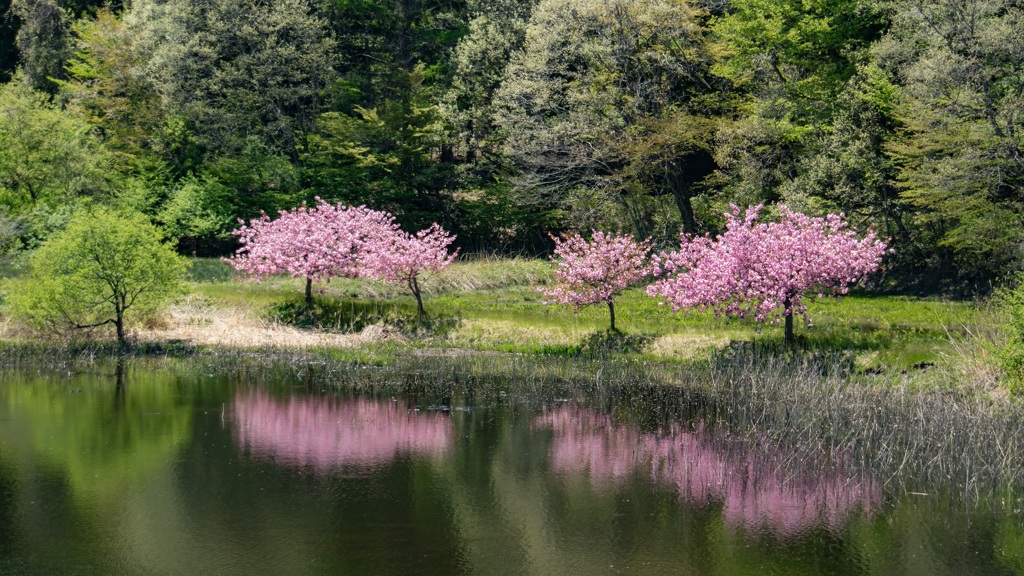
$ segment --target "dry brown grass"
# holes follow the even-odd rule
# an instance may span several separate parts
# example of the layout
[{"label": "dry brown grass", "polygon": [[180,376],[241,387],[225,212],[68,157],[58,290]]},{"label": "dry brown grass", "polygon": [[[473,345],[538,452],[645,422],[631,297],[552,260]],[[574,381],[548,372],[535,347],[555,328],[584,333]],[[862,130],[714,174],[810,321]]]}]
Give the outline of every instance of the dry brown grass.
[{"label": "dry brown grass", "polygon": [[234,348],[273,348],[350,347],[388,340],[400,340],[401,336],[393,330],[380,326],[370,326],[358,334],[340,334],[306,331],[270,322],[264,319],[253,309],[217,306],[213,308],[200,299],[189,298],[172,306],[159,325],[139,331],[138,339],[143,342],[158,342],[179,341],[202,346],[220,346]]}]

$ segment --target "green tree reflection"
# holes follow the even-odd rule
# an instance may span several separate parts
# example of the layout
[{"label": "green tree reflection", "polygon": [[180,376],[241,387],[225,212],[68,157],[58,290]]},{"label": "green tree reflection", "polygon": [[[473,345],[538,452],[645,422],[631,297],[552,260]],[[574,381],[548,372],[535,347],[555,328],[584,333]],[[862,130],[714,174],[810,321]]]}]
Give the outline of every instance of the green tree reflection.
[{"label": "green tree reflection", "polygon": [[168,372],[148,372],[144,383],[132,386],[131,369],[118,365],[69,379],[20,377],[16,374],[0,391],[0,398],[10,411],[10,419],[0,423],[0,432],[16,452],[33,451],[47,468],[64,474],[72,495],[81,498],[117,497],[127,486],[135,485],[165,471],[175,458],[175,453],[192,435],[192,409],[178,387],[176,377]]}]

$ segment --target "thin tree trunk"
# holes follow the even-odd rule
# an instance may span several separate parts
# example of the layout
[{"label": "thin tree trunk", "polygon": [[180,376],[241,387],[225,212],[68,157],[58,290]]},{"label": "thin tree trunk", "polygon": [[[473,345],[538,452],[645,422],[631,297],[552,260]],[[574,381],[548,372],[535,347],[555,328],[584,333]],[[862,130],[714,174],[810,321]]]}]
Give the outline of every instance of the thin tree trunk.
[{"label": "thin tree trunk", "polygon": [[421,292],[418,283],[417,279],[414,277],[409,280],[409,286],[413,293],[417,303],[417,309],[419,317],[425,316],[425,311],[423,306]]},{"label": "thin tree trunk", "polygon": [[612,301],[607,301],[608,306],[610,315],[610,329],[613,333],[616,331],[615,320],[615,315],[614,306]]},{"label": "thin tree trunk", "polygon": [[687,192],[679,191],[675,191],[673,195],[680,213],[683,226],[683,231],[688,234],[696,234],[696,227],[694,213],[690,196]]},{"label": "thin tree trunk", "polygon": [[305,292],[305,301],[307,305],[312,305],[312,278],[307,277],[306,281]]},{"label": "thin tree trunk", "polygon": [[122,348],[126,347],[127,342],[126,337],[124,323],[125,304],[123,295],[115,296],[115,316],[114,323],[116,328],[116,332],[119,345]]},{"label": "thin tree trunk", "polygon": [[683,231],[688,234],[696,234],[696,227],[694,214],[689,187],[680,181],[680,176],[675,167],[673,162],[671,166],[666,167],[665,175],[666,181],[674,199],[680,214]]},{"label": "thin tree trunk", "polygon": [[785,311],[784,310],[785,324],[785,341],[787,344],[791,344],[795,342],[791,299],[787,297],[784,301]]}]

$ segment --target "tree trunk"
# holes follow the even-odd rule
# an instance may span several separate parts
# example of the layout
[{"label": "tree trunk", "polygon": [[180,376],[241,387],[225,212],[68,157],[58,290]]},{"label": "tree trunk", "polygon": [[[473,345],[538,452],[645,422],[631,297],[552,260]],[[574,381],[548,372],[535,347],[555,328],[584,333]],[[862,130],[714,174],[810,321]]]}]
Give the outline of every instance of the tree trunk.
[{"label": "tree trunk", "polygon": [[117,311],[115,322],[117,337],[120,347],[126,347],[127,343],[124,326],[123,316],[123,312]]},{"label": "tree trunk", "polygon": [[615,320],[615,316],[614,305],[612,301],[607,301],[608,306],[610,315],[610,331],[614,332],[616,331]]},{"label": "tree trunk", "polygon": [[696,234],[696,227],[689,186],[683,181],[680,173],[673,162],[666,167],[665,174],[666,183],[671,192],[679,211],[682,223],[683,232],[690,234]]},{"label": "tree trunk", "polygon": [[312,304],[312,278],[306,278],[305,295],[305,301],[307,306]]},{"label": "tree trunk", "polygon": [[696,227],[694,214],[691,199],[688,191],[679,190],[674,188],[673,193],[681,218],[684,232],[688,234],[696,234]]},{"label": "tree trunk", "polygon": [[115,289],[114,304],[114,310],[115,314],[114,321],[118,343],[120,348],[125,348],[127,344],[124,321],[124,316],[126,307],[125,294],[118,294]]},{"label": "tree trunk", "polygon": [[784,301],[785,311],[784,310],[785,324],[785,335],[784,339],[787,344],[791,344],[795,342],[791,299],[787,297]]},{"label": "tree trunk", "polygon": [[417,308],[418,316],[422,317],[425,316],[425,311],[423,306],[421,292],[416,277],[412,277],[409,282],[409,286],[416,300],[417,304]]}]

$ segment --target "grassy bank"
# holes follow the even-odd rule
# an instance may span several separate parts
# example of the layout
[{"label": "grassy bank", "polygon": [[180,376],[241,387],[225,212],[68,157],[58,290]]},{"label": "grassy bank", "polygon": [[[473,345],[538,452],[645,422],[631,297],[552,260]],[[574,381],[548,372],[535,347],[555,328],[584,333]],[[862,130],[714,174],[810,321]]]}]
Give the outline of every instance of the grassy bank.
[{"label": "grassy bank", "polygon": [[[426,306],[430,319],[424,327],[415,321],[415,301],[399,287],[372,281],[340,279],[316,285],[316,309],[307,311],[302,303],[302,281],[284,277],[258,282],[238,279],[230,266],[215,260],[195,260],[188,294],[160,318],[137,331],[137,339],[148,346],[214,348],[297,348],[386,358],[406,350],[422,355],[449,355],[471,350],[572,358],[617,357],[621,359],[678,363],[702,363],[744,345],[785,354],[780,326],[759,327],[752,322],[717,318],[711,313],[672,313],[636,287],[622,295],[616,305],[620,334],[607,334],[607,309],[596,306],[578,312],[545,303],[532,286],[550,281],[550,266],[544,261],[519,259],[486,259],[456,264],[425,282]],[[840,354],[854,371],[869,374],[943,373],[945,382],[966,379],[990,387],[996,376],[989,358],[988,346],[998,339],[999,314],[984,305],[943,300],[855,294],[838,301],[826,299],[811,302],[808,315],[813,324],[796,323],[801,352],[807,354]],[[36,338],[6,320],[2,338],[7,342],[31,343]],[[102,332],[88,336],[102,339]]]},{"label": "grassy bank", "polygon": [[[891,490],[992,502],[1001,509],[1020,509],[1022,405],[1006,401],[990,351],[999,338],[1000,315],[988,306],[965,302],[856,294],[841,301],[826,300],[810,303],[811,326],[798,325],[799,346],[784,347],[780,327],[719,319],[704,313],[672,314],[637,289],[624,294],[617,306],[622,334],[608,335],[606,310],[596,307],[579,313],[546,304],[530,285],[548,281],[550,270],[544,262],[515,260],[460,263],[426,285],[429,326],[416,327],[414,299],[391,286],[345,279],[318,286],[317,313],[300,319],[303,286],[299,281],[280,277],[261,283],[237,280],[229,268],[215,261],[197,261],[187,295],[154,323],[138,330],[132,362],[140,366],[160,365],[160,357],[191,357],[187,362],[168,361],[184,369],[229,374],[242,386],[312,386],[321,391],[331,387],[386,398],[402,395],[444,400],[471,395],[480,406],[504,402],[558,405],[570,399],[602,411],[614,403],[617,419],[630,410],[653,430],[669,421],[698,426],[726,451],[742,458],[762,458],[793,480],[822,473],[849,481],[872,482]],[[63,374],[110,364],[119,351],[108,334],[94,333],[92,338],[42,340],[7,323],[0,339],[0,367],[55,368]]]}]

